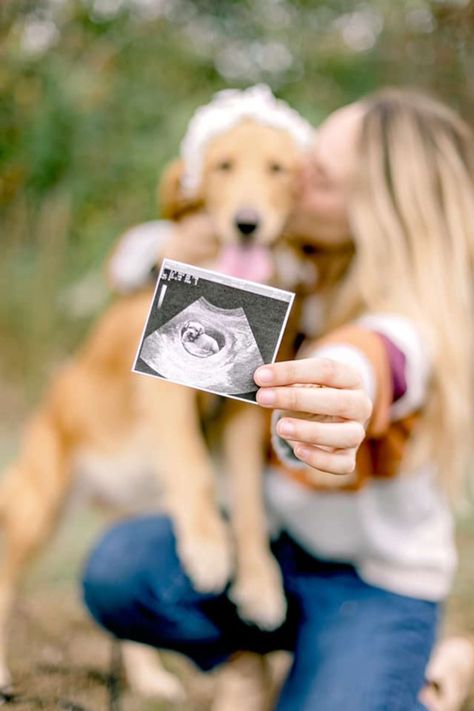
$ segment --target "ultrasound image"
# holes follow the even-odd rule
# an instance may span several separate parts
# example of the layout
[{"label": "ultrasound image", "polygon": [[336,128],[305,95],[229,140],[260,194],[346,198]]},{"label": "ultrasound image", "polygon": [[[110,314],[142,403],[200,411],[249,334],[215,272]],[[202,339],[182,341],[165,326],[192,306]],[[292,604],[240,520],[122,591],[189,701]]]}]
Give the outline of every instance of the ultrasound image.
[{"label": "ultrasound image", "polygon": [[177,383],[227,396],[254,401],[257,388],[252,377],[257,367],[274,360],[292,302],[292,295],[273,288],[182,264],[165,260],[160,276],[134,370],[139,372],[157,376]]}]

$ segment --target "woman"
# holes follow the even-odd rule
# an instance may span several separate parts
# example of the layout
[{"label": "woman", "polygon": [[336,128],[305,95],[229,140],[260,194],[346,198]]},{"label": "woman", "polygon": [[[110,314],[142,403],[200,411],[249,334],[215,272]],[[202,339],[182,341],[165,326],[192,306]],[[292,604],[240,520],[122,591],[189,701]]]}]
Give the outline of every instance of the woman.
[{"label": "woman", "polygon": [[149,517],[121,523],[107,533],[89,559],[84,578],[85,600],[96,620],[120,637],[180,651],[208,670],[242,649],[257,652],[289,648],[295,659],[277,704],[278,711],[367,711],[424,709],[419,698],[439,619],[440,605],[449,591],[456,562],[449,499],[459,491],[466,466],[472,408],[472,286],[474,206],[474,147],[467,126],[446,107],[407,91],[383,91],[335,112],[322,126],[304,174],[300,202],[293,229],[318,245],[354,242],[353,263],[327,305],[324,338],[304,344],[301,360],[260,367],[255,374],[260,405],[274,409],[274,446],[279,458],[268,477],[269,505],[281,531],[273,549],[282,568],[289,610],[286,622],[275,632],[263,632],[241,622],[226,595],[202,595],[193,590],[177,560],[171,526],[165,517]]}]

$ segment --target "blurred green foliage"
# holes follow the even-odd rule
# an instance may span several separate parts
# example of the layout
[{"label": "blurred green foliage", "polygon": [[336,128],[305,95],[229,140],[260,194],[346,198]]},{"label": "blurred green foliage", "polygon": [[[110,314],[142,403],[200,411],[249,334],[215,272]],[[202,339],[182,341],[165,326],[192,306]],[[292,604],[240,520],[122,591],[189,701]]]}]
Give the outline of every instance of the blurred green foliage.
[{"label": "blurred green foliage", "polygon": [[315,123],[332,109],[384,84],[417,85],[447,100],[471,121],[474,117],[474,3],[461,0],[375,0],[359,3],[324,0],[46,0],[40,2],[2,1],[0,9],[0,378],[19,378],[33,390],[52,366],[77,344],[94,313],[105,303],[99,275],[107,251],[124,228],[156,216],[155,190],[161,167],[178,152],[179,140],[194,109],[218,89],[264,81]]}]

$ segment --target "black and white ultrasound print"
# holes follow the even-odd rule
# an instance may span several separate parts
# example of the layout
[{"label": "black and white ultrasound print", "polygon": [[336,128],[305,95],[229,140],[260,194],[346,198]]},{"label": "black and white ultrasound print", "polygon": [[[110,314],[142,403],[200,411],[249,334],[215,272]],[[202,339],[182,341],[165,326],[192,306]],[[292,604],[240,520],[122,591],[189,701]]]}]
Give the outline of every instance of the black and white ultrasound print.
[{"label": "black and white ultrasound print", "polygon": [[186,264],[165,259],[160,270],[156,288],[133,368],[134,372],[150,375],[216,394],[256,403],[257,386],[252,377],[257,367],[275,360],[295,294],[262,284],[248,281]]}]

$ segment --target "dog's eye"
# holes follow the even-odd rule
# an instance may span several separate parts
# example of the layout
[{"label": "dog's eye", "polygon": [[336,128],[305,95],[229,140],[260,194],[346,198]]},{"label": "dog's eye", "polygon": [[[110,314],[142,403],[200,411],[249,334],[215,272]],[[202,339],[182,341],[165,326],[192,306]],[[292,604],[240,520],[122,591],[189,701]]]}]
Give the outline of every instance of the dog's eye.
[{"label": "dog's eye", "polygon": [[276,161],[272,161],[269,165],[269,169],[271,173],[275,173],[275,174],[284,172],[285,171],[285,167],[280,163]]},{"label": "dog's eye", "polygon": [[227,172],[231,171],[233,167],[233,163],[232,161],[227,159],[228,160],[223,160],[218,163],[217,162],[216,169],[222,172]]}]

